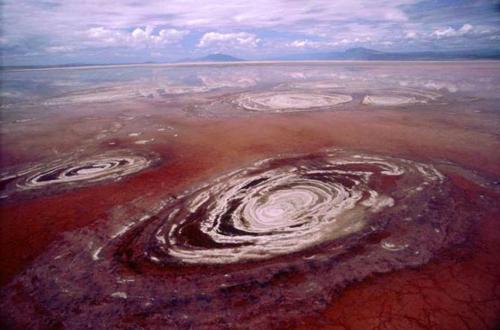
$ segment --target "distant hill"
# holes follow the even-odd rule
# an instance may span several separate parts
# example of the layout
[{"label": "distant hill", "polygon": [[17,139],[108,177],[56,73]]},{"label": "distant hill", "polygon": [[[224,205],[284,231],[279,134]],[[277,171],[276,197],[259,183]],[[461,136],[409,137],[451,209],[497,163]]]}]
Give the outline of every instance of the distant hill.
[{"label": "distant hill", "polygon": [[470,59],[500,59],[500,50],[488,50],[466,51],[448,51],[444,52],[432,51],[408,52],[386,52],[360,47],[358,48],[353,48],[342,51],[328,52],[287,55],[281,57],[273,58],[273,60],[447,60]]},{"label": "distant hill", "polygon": [[243,61],[245,60],[230,55],[218,53],[216,54],[212,54],[196,59],[195,60],[195,61],[208,62],[230,62]]}]

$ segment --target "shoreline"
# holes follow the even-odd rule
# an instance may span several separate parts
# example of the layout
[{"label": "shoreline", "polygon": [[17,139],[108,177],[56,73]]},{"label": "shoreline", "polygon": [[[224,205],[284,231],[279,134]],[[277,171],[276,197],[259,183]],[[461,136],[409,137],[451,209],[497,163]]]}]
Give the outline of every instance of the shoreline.
[{"label": "shoreline", "polygon": [[365,65],[378,64],[406,64],[410,63],[421,64],[438,64],[442,65],[468,63],[484,63],[488,64],[493,63],[500,63],[500,60],[490,59],[459,59],[455,60],[290,60],[268,61],[241,61],[219,62],[190,62],[168,63],[148,63],[126,64],[112,64],[92,65],[70,66],[43,67],[37,68],[12,68],[4,67],[0,68],[0,72],[48,71],[55,70],[78,70],[101,69],[120,68],[143,67],[187,67],[210,66],[235,66],[248,65],[252,66],[261,65],[278,65],[282,64],[291,65],[302,65],[306,64],[311,65],[338,64],[361,64]]}]

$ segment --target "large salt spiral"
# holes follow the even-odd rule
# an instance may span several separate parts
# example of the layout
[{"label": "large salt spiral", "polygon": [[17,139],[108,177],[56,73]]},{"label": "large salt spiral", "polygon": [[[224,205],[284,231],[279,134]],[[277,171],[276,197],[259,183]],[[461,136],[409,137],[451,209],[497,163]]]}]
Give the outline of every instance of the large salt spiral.
[{"label": "large salt spiral", "polygon": [[394,199],[380,181],[400,177],[411,177],[415,185],[411,187],[416,189],[421,185],[441,180],[440,174],[432,167],[404,160],[361,155],[351,155],[337,152],[303,158],[268,160],[218,179],[216,183],[184,196],[180,202],[164,213],[165,221],[154,234],[155,248],[151,252],[151,260],[162,261],[178,260],[188,263],[229,263],[255,259],[261,259],[296,252],[315,245],[354,233],[365,226],[369,215],[394,205]]}]

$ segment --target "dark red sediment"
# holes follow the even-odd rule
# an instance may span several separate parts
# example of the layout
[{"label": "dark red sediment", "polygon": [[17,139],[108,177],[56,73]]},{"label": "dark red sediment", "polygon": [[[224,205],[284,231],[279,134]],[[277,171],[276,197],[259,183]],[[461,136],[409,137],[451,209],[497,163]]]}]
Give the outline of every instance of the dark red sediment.
[{"label": "dark red sediment", "polygon": [[499,223],[500,215],[499,205],[485,204],[483,195],[498,200],[498,194],[490,195],[488,191],[468,182],[464,182],[462,178],[451,178],[462,190],[467,199],[473,202],[468,205],[474,210],[482,209],[482,215],[464,243],[444,251],[423,267],[405,269],[401,271],[371,278],[365,282],[357,283],[345,290],[340,297],[321,312],[289,327],[301,329],[381,329],[387,328],[414,329],[452,328],[461,329],[496,329],[499,324],[500,293],[498,289],[500,274],[498,263],[500,251],[500,245],[497,238],[500,233]]}]

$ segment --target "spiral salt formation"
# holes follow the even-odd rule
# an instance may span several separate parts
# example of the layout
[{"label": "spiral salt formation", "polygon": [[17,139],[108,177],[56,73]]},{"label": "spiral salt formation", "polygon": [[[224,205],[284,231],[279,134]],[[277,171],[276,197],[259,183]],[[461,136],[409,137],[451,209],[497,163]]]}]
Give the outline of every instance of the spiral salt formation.
[{"label": "spiral salt formation", "polygon": [[277,88],[288,89],[296,89],[299,94],[301,91],[305,92],[313,90],[324,90],[333,91],[337,93],[364,93],[361,103],[364,105],[389,106],[398,106],[416,104],[425,104],[436,101],[444,96],[438,91],[420,88],[413,88],[395,85],[376,88],[376,85],[367,84],[363,81],[351,81],[333,80],[308,81],[292,82],[282,84]]},{"label": "spiral salt formation", "polygon": [[426,100],[419,100],[412,96],[390,95],[366,95],[363,100],[362,103],[366,105],[392,106],[396,106],[409,104],[422,103],[426,103]]},{"label": "spiral salt formation", "polygon": [[132,156],[128,157],[100,157],[81,161],[77,163],[73,163],[63,164],[35,174],[31,177],[27,178],[23,186],[29,189],[47,185],[83,181],[92,182],[124,176],[138,171],[146,167],[150,163],[146,158],[139,156]]},{"label": "spiral salt formation", "polygon": [[7,175],[2,176],[0,182],[14,181],[6,187],[4,192],[27,191],[40,188],[69,187],[78,186],[105,180],[117,180],[123,177],[137,172],[150,166],[158,158],[154,155],[143,155],[131,153],[130,151],[124,150],[123,151],[109,152],[98,156],[88,157],[71,156],[66,159],[60,159],[47,163],[31,166],[27,169],[19,170]]},{"label": "spiral salt formation", "polygon": [[250,111],[288,112],[293,111],[303,111],[312,108],[322,108],[335,106],[352,101],[352,97],[348,95],[338,94],[327,94],[305,93],[290,91],[284,92],[277,91],[273,92],[256,92],[244,93],[240,95],[235,99],[234,103],[240,107]]},{"label": "spiral salt formation", "polygon": [[[379,212],[394,205],[394,199],[377,185],[375,180],[383,180],[404,175],[418,175],[422,184],[438,183],[442,178],[433,168],[403,161],[360,155],[347,155],[336,153],[307,159],[271,160],[260,163],[255,167],[237,172],[218,180],[217,183],[188,196],[179,211],[173,212],[154,235],[160,251],[151,256],[156,260],[172,257],[187,263],[224,263],[266,258],[298,251],[323,242],[339,238],[360,230],[367,224],[367,214]],[[202,243],[193,238],[203,237]]]},{"label": "spiral salt formation", "polygon": [[361,103],[365,105],[388,106],[396,106],[416,104],[426,104],[437,100],[443,96],[439,93],[434,91],[413,89],[411,88],[397,88],[389,90],[372,91],[367,95],[365,95]]},{"label": "spiral salt formation", "polygon": [[[101,223],[92,227],[69,233],[0,293],[0,306],[6,318],[13,320],[31,320],[30,327],[39,328],[56,320],[67,328],[110,327],[126,328],[132,323],[147,328],[214,328],[269,327],[277,322],[295,320],[324,307],[338,292],[351,283],[373,275],[425,264],[442,251],[464,241],[478,209],[471,208],[468,200],[453,183],[431,165],[394,157],[331,150],[320,153],[268,159],[240,169],[166,200],[158,196],[146,196],[113,210]],[[46,313],[27,316],[28,312],[40,305]],[[19,295],[20,289],[28,294],[28,298]]]}]

